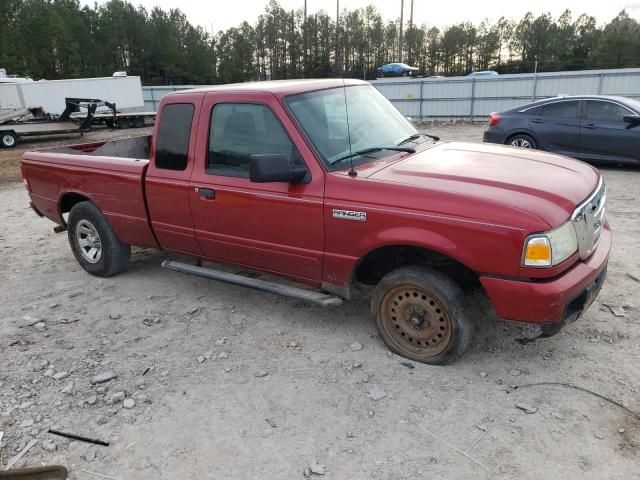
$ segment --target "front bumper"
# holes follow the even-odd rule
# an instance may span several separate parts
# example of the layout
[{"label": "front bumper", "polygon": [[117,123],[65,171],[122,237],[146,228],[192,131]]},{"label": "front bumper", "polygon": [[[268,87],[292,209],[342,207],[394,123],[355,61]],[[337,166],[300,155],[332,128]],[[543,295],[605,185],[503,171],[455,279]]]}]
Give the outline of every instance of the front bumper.
[{"label": "front bumper", "polygon": [[599,292],[605,277],[612,240],[611,229],[606,225],[598,247],[588,259],[578,262],[563,274],[550,280],[525,281],[484,276],[479,279],[492,302],[498,317],[511,320],[544,324],[570,323],[576,320],[591,304]]}]

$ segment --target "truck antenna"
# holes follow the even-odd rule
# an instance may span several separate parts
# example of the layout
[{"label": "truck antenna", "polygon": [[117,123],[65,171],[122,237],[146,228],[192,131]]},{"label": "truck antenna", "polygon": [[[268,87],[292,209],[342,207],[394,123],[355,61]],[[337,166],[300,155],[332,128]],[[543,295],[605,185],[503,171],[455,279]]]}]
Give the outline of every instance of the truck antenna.
[{"label": "truck antenna", "polygon": [[353,161],[353,155],[352,150],[350,130],[348,109],[346,91],[345,80],[343,76],[343,91],[345,103],[345,109],[347,128],[348,139],[349,147],[349,151],[350,169],[348,173],[349,177],[356,177],[358,173],[354,170]]}]

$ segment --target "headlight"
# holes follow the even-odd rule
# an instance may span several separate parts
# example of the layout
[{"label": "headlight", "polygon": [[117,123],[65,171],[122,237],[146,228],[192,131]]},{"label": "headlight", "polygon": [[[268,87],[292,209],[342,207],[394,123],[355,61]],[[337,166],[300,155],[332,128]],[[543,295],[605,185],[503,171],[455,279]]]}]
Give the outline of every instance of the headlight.
[{"label": "headlight", "polygon": [[527,238],[525,242],[523,257],[523,265],[530,267],[547,267],[554,266],[562,262],[571,256],[577,249],[577,238],[574,226],[570,221],[555,229],[545,233],[532,235]]}]

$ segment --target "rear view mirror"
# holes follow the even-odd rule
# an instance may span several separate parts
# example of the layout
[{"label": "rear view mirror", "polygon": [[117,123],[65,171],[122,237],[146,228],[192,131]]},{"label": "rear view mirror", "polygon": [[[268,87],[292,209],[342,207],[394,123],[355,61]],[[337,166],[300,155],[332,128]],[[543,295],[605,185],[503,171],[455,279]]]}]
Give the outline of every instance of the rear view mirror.
[{"label": "rear view mirror", "polygon": [[640,115],[627,115],[623,117],[624,122],[628,123],[632,125],[636,125],[640,124]]},{"label": "rear view mirror", "polygon": [[258,154],[250,156],[250,181],[258,183],[279,182],[298,183],[304,180],[307,173],[307,169],[301,166],[294,166],[285,155],[279,154]]}]

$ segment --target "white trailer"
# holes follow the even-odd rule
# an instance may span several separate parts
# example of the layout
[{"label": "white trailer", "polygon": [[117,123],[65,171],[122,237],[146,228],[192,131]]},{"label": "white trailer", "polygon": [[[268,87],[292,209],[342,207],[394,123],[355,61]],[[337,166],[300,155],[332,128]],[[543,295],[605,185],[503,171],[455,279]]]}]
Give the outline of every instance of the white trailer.
[{"label": "white trailer", "polygon": [[36,107],[42,107],[46,113],[61,115],[66,107],[65,98],[95,98],[115,103],[119,112],[142,111],[144,107],[140,77],[136,76],[115,76],[111,77],[59,80],[47,80],[10,83],[0,83],[0,109],[20,109]]}]

